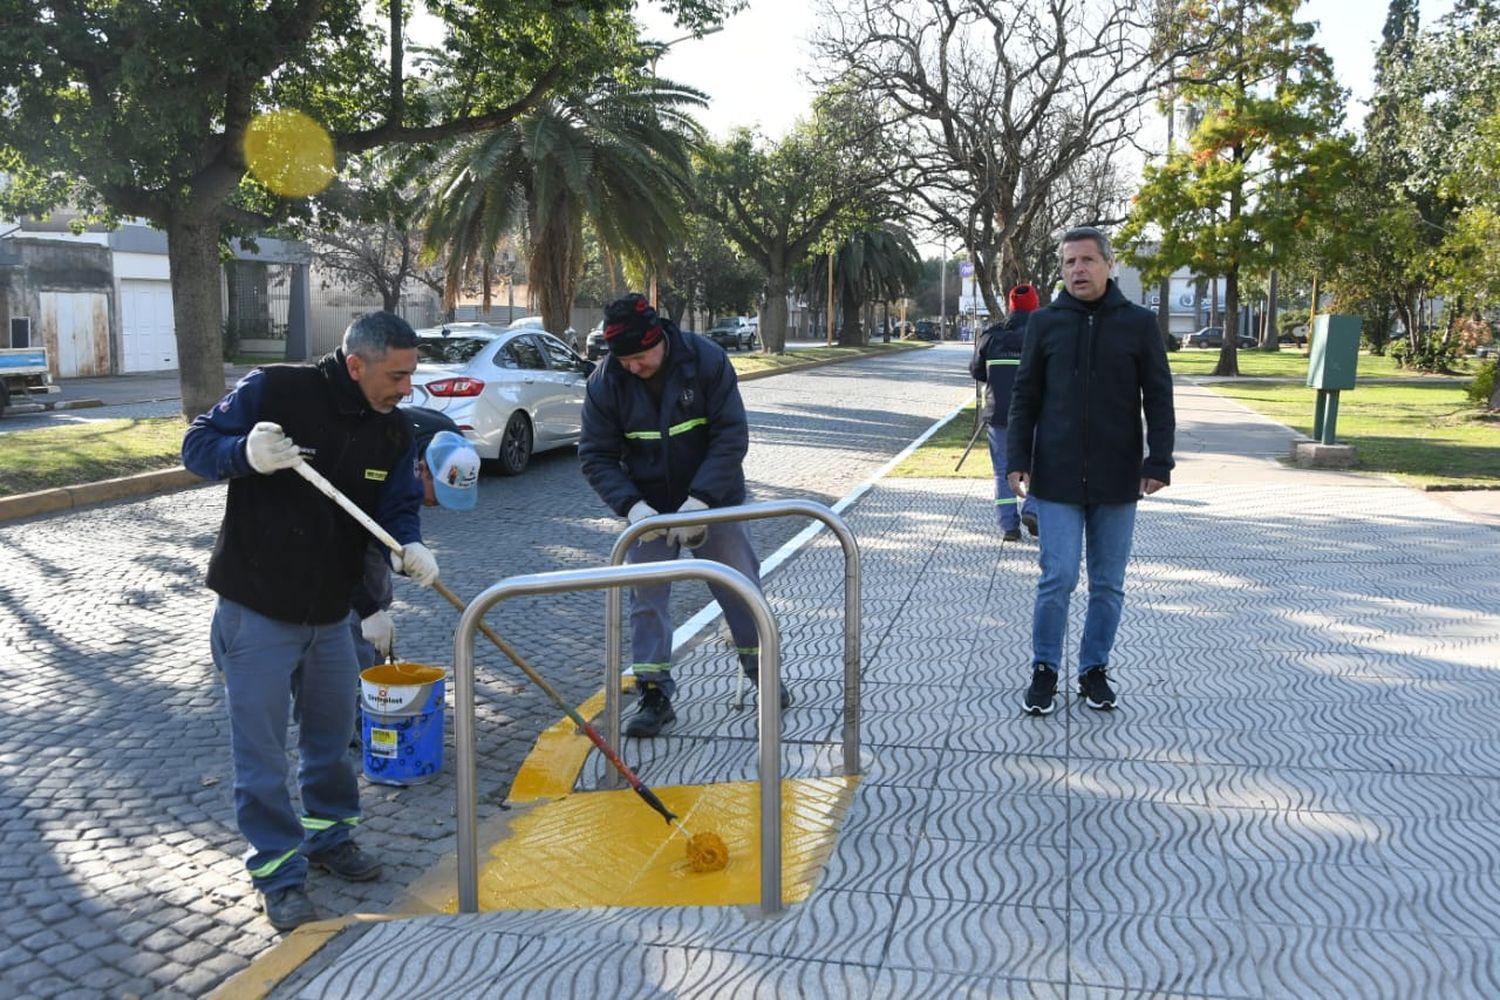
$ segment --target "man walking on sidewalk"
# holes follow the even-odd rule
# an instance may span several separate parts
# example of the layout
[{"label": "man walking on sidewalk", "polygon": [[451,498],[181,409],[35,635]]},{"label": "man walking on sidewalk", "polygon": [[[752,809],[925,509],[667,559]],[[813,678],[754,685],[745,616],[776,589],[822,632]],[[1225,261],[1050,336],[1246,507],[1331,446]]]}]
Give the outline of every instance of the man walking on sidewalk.
[{"label": "man walking on sidewalk", "polygon": [[[1040,529],[1040,574],[1033,615],[1032,680],[1022,702],[1027,713],[1044,716],[1053,710],[1071,593],[1076,587],[1086,542],[1089,596],[1078,660],[1078,692],[1094,710],[1114,708],[1117,700],[1106,673],[1123,606],[1125,571],[1132,543],[1137,501],[1169,484],[1175,427],[1171,375],[1154,313],[1129,302],[1109,275],[1114,261],[1108,238],[1098,229],[1080,226],[1063,234],[1060,251],[1064,290],[1030,318],[1013,391],[1007,438],[1009,481],[1014,493],[1035,496]],[[1143,448],[1142,413],[1146,427]]]},{"label": "man walking on sidewalk", "polygon": [[[742,504],[746,496],[743,463],[748,447],[748,424],[735,373],[724,350],[706,338],[682,333],[671,321],[660,317],[642,294],[630,294],[607,305],[603,330],[608,353],[588,381],[579,452],[584,474],[606,505],[633,523],[662,512],[688,512]],[[640,691],[640,705],[624,731],[631,737],[653,737],[676,718],[670,702],[676,688],[671,672],[673,622],[669,610],[670,584],[656,584],[632,588],[632,666]],[[759,586],[759,563],[744,521],[690,526],[643,535],[626,555],[629,564],[677,559],[680,550],[733,567]],[[759,640],[751,613],[732,592],[710,584],[731,631],[743,671],[753,684],[758,680]],[[790,698],[786,685],[781,686],[781,705],[786,708]]]},{"label": "man walking on sidewalk", "polygon": [[[416,335],[406,322],[386,312],[359,317],[345,332],[342,347],[313,365],[277,365],[251,371],[215,408],[193,420],[182,445],[184,465],[204,478],[230,480],[223,521],[209,565],[207,585],[219,595],[211,627],[211,651],[224,683],[234,777],[234,803],[239,830],[251,844],[244,861],[272,926],[285,931],[318,918],[303,886],[309,863],[352,881],[378,877],[381,864],[354,845],[352,832],[360,819],[358,781],[347,747],[353,729],[358,668],[349,626],[350,596],[361,575],[369,537],[361,526],[290,469],[305,460],[385,527],[405,547],[391,565],[425,587],[438,578],[438,564],[420,540],[418,512],[421,501],[411,429],[396,411],[416,364]],[[293,717],[298,723],[300,815],[288,791],[287,730]]]}]

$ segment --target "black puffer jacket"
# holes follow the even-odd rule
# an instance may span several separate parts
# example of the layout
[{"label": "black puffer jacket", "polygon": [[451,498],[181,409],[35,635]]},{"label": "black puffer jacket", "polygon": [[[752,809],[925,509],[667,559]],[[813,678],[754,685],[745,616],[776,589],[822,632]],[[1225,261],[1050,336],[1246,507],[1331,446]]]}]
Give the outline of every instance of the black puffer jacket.
[{"label": "black puffer jacket", "polygon": [[589,483],[612,510],[623,516],[641,498],[661,513],[674,512],[691,494],[713,508],[743,504],[746,494],[743,464],[748,448],[748,423],[735,372],[722,348],[698,334],[685,334],[668,321],[663,321],[668,337],[667,371],[661,399],[656,401],[644,380],[626,371],[613,356],[607,356],[588,381],[579,451],[582,469]]},{"label": "black puffer jacket", "polygon": [[[1041,500],[1075,504],[1134,502],[1138,497],[1141,478],[1170,482],[1175,428],[1171,374],[1154,314],[1128,301],[1111,279],[1103,299],[1092,309],[1064,291],[1048,306],[1031,314],[1013,390],[1007,437],[1007,468],[1030,473],[1030,492]],[[1143,443],[1142,412],[1147,424]]]}]

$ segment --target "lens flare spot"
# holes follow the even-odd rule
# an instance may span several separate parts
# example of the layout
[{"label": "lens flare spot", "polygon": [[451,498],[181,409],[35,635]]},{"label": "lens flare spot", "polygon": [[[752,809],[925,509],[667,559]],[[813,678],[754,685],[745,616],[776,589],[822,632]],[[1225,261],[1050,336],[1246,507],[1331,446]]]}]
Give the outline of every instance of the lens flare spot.
[{"label": "lens flare spot", "polygon": [[245,158],[251,174],[273,193],[287,198],[305,197],[318,193],[331,182],[335,174],[333,141],[327,131],[316,121],[304,113],[291,109],[280,109],[257,115],[247,128],[244,141]]}]

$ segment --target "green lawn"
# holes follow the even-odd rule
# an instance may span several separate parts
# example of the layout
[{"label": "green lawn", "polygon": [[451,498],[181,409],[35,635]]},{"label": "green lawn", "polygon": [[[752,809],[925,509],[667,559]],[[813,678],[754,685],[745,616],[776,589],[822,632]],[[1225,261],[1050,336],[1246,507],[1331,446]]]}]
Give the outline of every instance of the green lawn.
[{"label": "green lawn", "polygon": [[896,341],[888,344],[878,342],[862,347],[813,347],[790,350],[780,355],[775,355],[758,352],[728,352],[732,364],[739,375],[755,374],[802,366],[817,362],[823,362],[883,352],[921,349],[931,346],[924,343]]},{"label": "green lawn", "polygon": [[180,449],[186,424],[180,416],[158,418],[105,420],[80,425],[10,432],[0,438],[0,497],[171,468],[180,464]]},{"label": "green lawn", "polygon": [[[1341,392],[1335,429],[1337,442],[1355,446],[1360,471],[1395,475],[1420,485],[1500,486],[1500,418],[1476,409],[1467,399],[1462,387],[1438,384],[1363,385],[1354,390]],[[1312,435],[1315,391],[1299,385],[1217,383],[1210,388],[1305,434]]]},{"label": "green lawn", "polygon": [[[1421,486],[1500,487],[1500,417],[1477,409],[1469,403],[1461,385],[1416,382],[1403,384],[1370,384],[1340,394],[1336,428],[1337,442],[1356,447],[1358,471],[1393,475]],[[981,435],[959,472],[954,469],[974,429],[974,407],[970,405],[892,472],[895,477],[988,478],[992,475],[985,437]],[[1310,436],[1316,393],[1302,384],[1237,382],[1228,380],[1212,382],[1209,388]]]}]

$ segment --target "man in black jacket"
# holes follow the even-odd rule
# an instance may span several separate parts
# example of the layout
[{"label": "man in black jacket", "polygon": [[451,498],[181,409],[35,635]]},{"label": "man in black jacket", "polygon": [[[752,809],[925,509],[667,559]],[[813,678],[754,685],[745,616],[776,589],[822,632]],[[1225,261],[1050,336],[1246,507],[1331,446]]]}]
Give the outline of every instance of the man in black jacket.
[{"label": "man in black jacket", "polygon": [[[1117,700],[1107,678],[1108,662],[1123,607],[1125,569],[1130,554],[1137,500],[1169,484],[1175,424],[1171,375],[1154,314],[1129,302],[1109,276],[1114,260],[1106,235],[1090,226],[1065,232],[1060,251],[1064,289],[1048,307],[1031,315],[1013,392],[1008,431],[1008,474],[1012,490],[1036,497],[1040,531],[1041,569],[1033,617],[1033,672],[1023,703],[1026,712],[1043,716],[1053,710],[1070,597],[1077,584],[1084,541],[1087,545],[1089,597],[1078,661],[1078,692],[1093,709],[1112,709]],[[1146,426],[1143,449],[1142,412]]]},{"label": "man in black jacket", "polygon": [[[604,502],[632,524],[661,512],[688,512],[742,504],[746,496],[743,463],[748,447],[748,423],[735,372],[723,350],[705,337],[681,332],[672,322],[659,316],[643,295],[630,294],[607,305],[603,330],[608,352],[588,381],[579,451],[583,473]],[[631,590],[632,668],[641,692],[640,706],[624,731],[632,737],[653,737],[676,718],[670,702],[676,690],[671,671],[673,625],[669,607],[670,584],[652,584]],[[729,565],[759,585],[759,563],[744,521],[692,526],[644,534],[626,555],[629,563],[673,560],[686,547],[696,556]],[[753,684],[758,680],[759,640],[752,615],[733,593],[711,584],[735,643],[741,667]],[[779,701],[784,709],[790,702],[785,684]]]},{"label": "man in black jacket", "polygon": [[[350,324],[341,348],[312,365],[273,365],[251,371],[217,406],[193,420],[181,447],[185,467],[206,479],[229,479],[224,517],[208,568],[207,585],[219,595],[210,634],[212,655],[224,685],[233,769],[236,820],[250,847],[244,861],[272,925],[285,931],[318,918],[304,887],[309,863],[353,882],[377,878],[382,866],[352,841],[360,817],[358,780],[346,749],[354,722],[358,666],[347,620],[354,586],[361,577],[368,535],[358,523],[291,470],[307,461],[404,544],[391,566],[425,587],[438,578],[437,561],[421,541],[418,513],[421,501],[411,429],[395,407],[410,390],[417,354],[415,333],[403,319],[375,312]],[[298,723],[300,811],[288,793],[287,729],[293,717]]]},{"label": "man in black jacket", "polygon": [[1035,513],[1035,501],[1029,497],[1020,502],[1010,487],[1006,471],[1006,429],[1014,380],[1021,354],[1028,317],[1040,306],[1036,289],[1031,284],[1019,284],[1008,295],[1009,312],[1005,320],[986,329],[978,339],[970,365],[971,377],[985,385],[984,404],[980,416],[987,426],[989,448],[995,480],[995,500],[997,519],[1005,541],[1017,541],[1021,538],[1020,525],[1024,522],[1034,538],[1038,532],[1038,523]]}]

